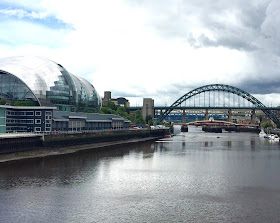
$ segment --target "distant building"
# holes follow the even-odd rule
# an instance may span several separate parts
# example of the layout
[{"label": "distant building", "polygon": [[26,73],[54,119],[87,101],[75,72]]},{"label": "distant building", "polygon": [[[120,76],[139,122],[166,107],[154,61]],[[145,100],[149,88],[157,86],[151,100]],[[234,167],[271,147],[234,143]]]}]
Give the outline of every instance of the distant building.
[{"label": "distant building", "polygon": [[144,98],[143,100],[142,115],[145,121],[147,117],[150,116],[152,118],[154,118],[155,114],[154,116],[154,100],[151,98]]},{"label": "distant building", "polygon": [[128,100],[125,98],[124,97],[114,98],[111,97],[111,92],[109,91],[105,91],[104,93],[104,97],[102,101],[102,105],[106,106],[109,102],[111,102],[117,105],[118,105],[129,108],[130,106],[129,100]]}]

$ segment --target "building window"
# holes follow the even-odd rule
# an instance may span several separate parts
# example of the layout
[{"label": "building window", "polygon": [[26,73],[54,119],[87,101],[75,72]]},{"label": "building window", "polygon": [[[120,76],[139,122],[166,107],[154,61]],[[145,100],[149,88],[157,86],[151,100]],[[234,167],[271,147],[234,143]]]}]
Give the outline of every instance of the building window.
[{"label": "building window", "polygon": [[35,127],[35,132],[41,132],[41,127]]},{"label": "building window", "polygon": [[41,124],[41,119],[35,119],[35,124]]},{"label": "building window", "polygon": [[41,111],[35,111],[35,116],[41,116]]},{"label": "building window", "polygon": [[45,128],[47,129],[44,131],[49,132],[51,131],[51,128]]},{"label": "building window", "polygon": [[32,119],[30,119],[26,121],[26,123],[33,124],[34,124],[34,120]]},{"label": "building window", "polygon": [[51,112],[50,111],[46,111],[45,114],[47,115],[51,115]]},{"label": "building window", "polygon": [[34,112],[32,111],[28,111],[30,112],[26,112],[26,115],[29,116],[34,116]]}]

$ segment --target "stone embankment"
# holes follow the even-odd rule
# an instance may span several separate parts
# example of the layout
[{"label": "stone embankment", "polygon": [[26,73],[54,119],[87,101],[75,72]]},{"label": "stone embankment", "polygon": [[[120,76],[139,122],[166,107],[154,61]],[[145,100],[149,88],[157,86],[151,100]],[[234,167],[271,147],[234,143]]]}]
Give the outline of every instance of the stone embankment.
[{"label": "stone embankment", "polygon": [[151,140],[157,140],[167,134],[171,134],[169,128],[162,129],[148,130],[149,129],[141,130],[130,130],[108,131],[81,133],[72,133],[40,135],[32,134],[6,134],[0,135],[0,158],[0,162],[3,162],[15,160],[30,158],[42,157],[54,155],[58,155],[72,153],[87,149],[99,149],[115,145],[127,144]]}]

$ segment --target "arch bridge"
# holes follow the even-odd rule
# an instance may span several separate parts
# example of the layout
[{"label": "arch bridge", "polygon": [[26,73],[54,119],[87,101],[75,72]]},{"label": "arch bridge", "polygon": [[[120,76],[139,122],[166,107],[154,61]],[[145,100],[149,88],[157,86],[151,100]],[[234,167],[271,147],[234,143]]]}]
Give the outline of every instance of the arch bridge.
[{"label": "arch bridge", "polygon": [[[243,109],[252,110],[255,115],[255,110],[260,110],[276,124],[279,126],[280,122],[276,114],[280,109],[279,107],[273,108],[267,107],[261,102],[253,96],[245,91],[233,86],[221,84],[213,84],[209,85],[206,85],[195,89],[187,93],[175,101],[171,106],[167,107],[155,107],[155,109],[161,110],[160,121],[164,120],[174,109],[182,109],[184,114],[185,109],[205,109],[208,113],[208,109],[226,109],[230,110],[235,109]],[[187,107],[187,102],[189,104]]]}]

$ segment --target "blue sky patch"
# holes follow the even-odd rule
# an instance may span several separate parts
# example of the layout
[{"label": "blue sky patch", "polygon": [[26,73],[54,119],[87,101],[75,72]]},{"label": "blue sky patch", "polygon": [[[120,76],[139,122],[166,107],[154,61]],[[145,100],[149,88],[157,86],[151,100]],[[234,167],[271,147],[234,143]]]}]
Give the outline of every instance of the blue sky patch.
[{"label": "blue sky patch", "polygon": [[34,10],[27,9],[22,7],[13,7],[10,5],[4,4],[0,4],[0,18],[2,22],[6,20],[11,20],[9,19],[17,20],[34,23],[37,24],[45,26],[52,29],[73,29],[73,25],[66,23],[52,15],[43,15],[43,12]]}]

